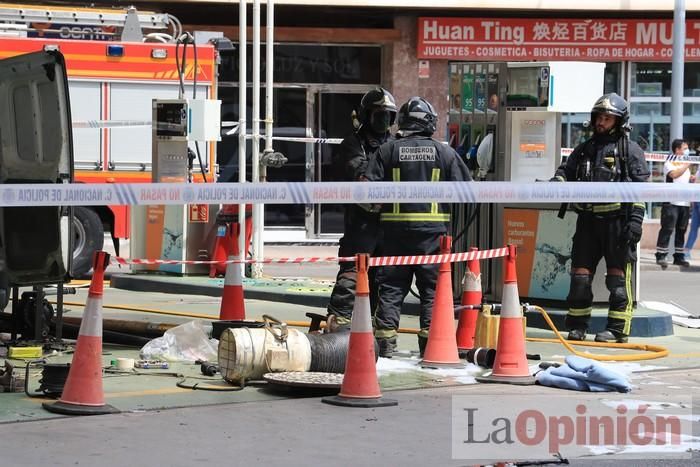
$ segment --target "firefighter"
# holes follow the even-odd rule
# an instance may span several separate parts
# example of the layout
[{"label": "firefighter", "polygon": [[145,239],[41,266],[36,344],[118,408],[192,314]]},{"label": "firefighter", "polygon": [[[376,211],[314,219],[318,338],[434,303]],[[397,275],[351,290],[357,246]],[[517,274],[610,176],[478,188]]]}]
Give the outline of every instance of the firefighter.
[{"label": "firefighter", "polygon": [[[353,115],[353,124],[355,128],[352,134],[345,138],[333,154],[333,163],[337,178],[344,181],[357,181],[364,180],[364,173],[370,156],[384,143],[392,139],[390,129],[395,120],[397,110],[394,98],[387,89],[377,88],[368,92],[362,97],[359,112]],[[371,205],[353,205],[349,204],[345,206],[344,221],[344,233],[339,242],[339,257],[348,257],[360,253],[376,254],[380,239],[378,207]],[[348,329],[354,303],[357,272],[354,262],[341,262],[328,307],[328,331]],[[374,309],[377,294],[374,268],[370,268],[370,307]]]},{"label": "firefighter", "polygon": [[[566,319],[569,340],[581,341],[585,339],[591,312],[593,297],[591,284],[599,261],[604,256],[607,268],[605,283],[609,293],[609,309],[606,329],[595,336],[597,342],[627,342],[632,318],[633,302],[631,281],[632,277],[632,265],[636,258],[636,247],[641,238],[645,206],[642,201],[631,204],[612,203],[578,204],[573,206],[578,215],[575,234],[573,240],[570,290],[567,299],[569,309]],[[560,165],[551,181],[636,182],[646,182],[649,177],[649,170],[642,150],[636,143],[629,140],[627,122],[629,117],[628,104],[622,97],[613,92],[599,98],[592,107],[590,123],[593,127],[593,136],[576,147],[567,160]]]},{"label": "firefighter", "polygon": [[[374,181],[427,182],[448,181],[471,181],[471,176],[465,164],[452,148],[432,138],[437,126],[437,115],[432,105],[422,97],[412,97],[399,109],[397,139],[381,146],[369,163],[366,174],[367,179]],[[380,268],[377,274],[379,286],[379,299],[375,317],[375,335],[379,343],[379,355],[390,358],[395,348],[402,304],[411,286],[414,274],[420,297],[420,331],[418,337],[421,356],[427,343],[439,265],[417,265],[412,266],[388,266]],[[428,255],[439,253],[439,241],[441,236],[447,233],[450,220],[450,207],[446,204],[424,202],[418,203],[384,204],[381,209],[380,222],[384,237],[382,254],[387,256]]]}]

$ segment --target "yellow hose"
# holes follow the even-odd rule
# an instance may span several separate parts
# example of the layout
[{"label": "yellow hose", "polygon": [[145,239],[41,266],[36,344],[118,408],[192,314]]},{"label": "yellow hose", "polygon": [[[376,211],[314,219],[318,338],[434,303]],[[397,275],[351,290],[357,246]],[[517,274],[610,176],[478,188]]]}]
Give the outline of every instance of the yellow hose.
[{"label": "yellow hose", "polygon": [[586,352],[580,352],[576,350],[563,338],[546,312],[542,307],[536,306],[531,307],[540,312],[545,320],[557,337],[557,339],[545,338],[527,338],[526,340],[532,342],[549,342],[554,343],[559,342],[569,351],[575,355],[599,361],[633,361],[648,360],[662,358],[668,355],[669,351],[665,347],[645,344],[617,343],[593,342],[577,342],[573,345],[608,348],[641,350],[645,352],[627,355],[609,355],[593,354]]},{"label": "yellow hose", "polygon": [[[573,345],[582,346],[621,349],[640,350],[646,353],[640,353],[625,355],[605,355],[576,351],[569,342],[563,338],[544,309],[538,306],[530,306],[540,312],[545,320],[557,337],[556,339],[550,338],[526,338],[526,340],[532,342],[561,343],[567,350],[575,355],[599,361],[636,361],[656,359],[668,356],[669,352],[665,347],[647,344],[588,342],[577,342]],[[148,313],[215,320],[220,319],[216,315],[182,312],[144,308],[122,305],[108,305],[102,304],[103,308],[115,309],[129,311],[136,311]],[[286,321],[287,325],[298,327],[308,327],[311,323],[303,321]],[[400,328],[399,333],[417,334],[420,330],[411,328]],[[64,305],[73,306],[84,306],[84,303],[72,302],[64,302]]]},{"label": "yellow hose", "polygon": [[[213,320],[218,320],[219,316],[195,313],[161,310],[147,308],[143,308],[124,305],[111,305],[103,304],[102,308],[114,309],[128,311],[136,311],[155,314],[170,315],[174,316],[189,317]],[[63,301],[64,305],[71,306],[80,306],[84,307],[85,303]],[[52,302],[50,303],[54,304],[57,302]]]}]

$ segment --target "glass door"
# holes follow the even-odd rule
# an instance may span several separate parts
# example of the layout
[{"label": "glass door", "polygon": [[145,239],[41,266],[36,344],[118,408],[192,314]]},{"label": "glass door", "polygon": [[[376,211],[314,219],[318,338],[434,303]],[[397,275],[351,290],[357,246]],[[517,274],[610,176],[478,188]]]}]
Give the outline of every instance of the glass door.
[{"label": "glass door", "polygon": [[[365,91],[318,91],[316,102],[317,122],[318,131],[316,133],[320,138],[341,139],[350,135],[353,131],[351,115],[353,110],[358,109],[362,97]],[[342,204],[323,204],[314,206],[314,225],[313,232],[315,237],[331,234],[341,234],[343,230],[343,223],[344,209]],[[332,164],[333,151],[337,150],[339,144],[316,144],[314,167],[314,177],[316,181],[329,182],[334,180]]]},{"label": "glass door", "polygon": [[[307,89],[298,87],[294,88],[275,87],[273,109],[275,117],[273,137],[304,137],[309,136],[307,129]],[[307,182],[308,153],[312,153],[313,143],[274,140],[273,145],[274,150],[283,153],[289,160],[282,168],[267,168],[267,182]],[[305,228],[305,206],[297,204],[270,204],[265,206],[265,226],[271,228],[290,228],[301,229]],[[217,145],[217,161],[219,168],[219,182],[238,182],[238,134],[222,135],[222,139]],[[237,86],[227,87],[220,86],[218,91],[222,104],[222,122],[237,122],[239,118],[238,91]],[[252,103],[252,91],[249,87],[247,99],[247,133],[251,135],[252,111],[250,107]],[[252,145],[248,141],[246,175],[250,182],[252,172]],[[261,92],[261,111],[264,111],[264,88]],[[264,124],[260,124],[260,132],[264,134]],[[261,153],[265,142],[261,140]]]}]

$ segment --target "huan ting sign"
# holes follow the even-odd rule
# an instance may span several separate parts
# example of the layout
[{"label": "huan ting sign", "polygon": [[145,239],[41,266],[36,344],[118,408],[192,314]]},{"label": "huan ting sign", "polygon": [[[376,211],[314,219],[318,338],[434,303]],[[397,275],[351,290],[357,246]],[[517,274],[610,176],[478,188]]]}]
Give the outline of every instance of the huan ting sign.
[{"label": "huan ting sign", "polygon": [[[421,17],[418,24],[418,59],[445,59],[491,61],[571,60],[576,61],[638,61],[655,62],[672,60],[672,20],[581,19],[519,19],[447,18]],[[700,21],[689,19],[686,23],[685,61],[700,61]]]}]

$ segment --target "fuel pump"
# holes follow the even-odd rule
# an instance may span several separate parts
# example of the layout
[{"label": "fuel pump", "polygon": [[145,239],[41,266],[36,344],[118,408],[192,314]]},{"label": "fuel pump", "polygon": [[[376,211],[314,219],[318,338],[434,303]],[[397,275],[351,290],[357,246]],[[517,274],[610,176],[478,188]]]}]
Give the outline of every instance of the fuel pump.
[{"label": "fuel pump", "polygon": [[[152,104],[152,183],[190,183],[196,178],[192,171],[192,144],[201,141],[216,141],[220,139],[220,101],[199,99],[153,99]],[[132,211],[131,258],[186,260],[209,260],[208,248],[216,231],[216,212],[219,207],[203,204],[184,205],[158,205],[138,206]],[[152,266],[132,265],[132,271],[151,270],[183,274],[207,274],[208,268],[203,265],[179,264]],[[150,192],[154,200],[165,200],[174,195],[170,190],[156,188]],[[206,176],[202,173],[202,182],[206,182]]]}]

